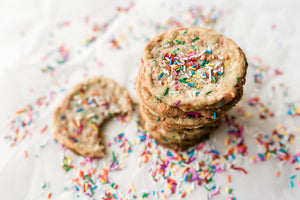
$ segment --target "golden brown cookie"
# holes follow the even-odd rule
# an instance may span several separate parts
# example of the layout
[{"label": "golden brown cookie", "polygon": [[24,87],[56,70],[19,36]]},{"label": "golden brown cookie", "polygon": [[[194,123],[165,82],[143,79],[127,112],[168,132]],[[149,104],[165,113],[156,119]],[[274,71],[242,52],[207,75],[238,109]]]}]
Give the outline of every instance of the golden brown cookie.
[{"label": "golden brown cookie", "polygon": [[99,131],[104,120],[116,114],[129,114],[132,110],[132,105],[130,97],[126,89],[122,88],[114,81],[110,79],[98,77],[94,77],[82,83],[76,85],[68,92],[63,100],[56,109],[53,116],[54,130],[54,137],[62,145],[80,155],[90,157],[104,157],[104,147]]}]

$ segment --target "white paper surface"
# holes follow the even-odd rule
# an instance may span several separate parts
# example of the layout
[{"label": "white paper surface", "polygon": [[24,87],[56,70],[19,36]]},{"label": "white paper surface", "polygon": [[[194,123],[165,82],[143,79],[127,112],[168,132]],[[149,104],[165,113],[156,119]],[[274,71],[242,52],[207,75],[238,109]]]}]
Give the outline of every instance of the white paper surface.
[{"label": "white paper surface", "polygon": [[[233,188],[233,196],[240,200],[261,199],[277,200],[282,199],[298,199],[300,195],[299,188],[300,174],[295,169],[300,163],[293,164],[280,162],[276,158],[253,165],[249,160],[250,156],[255,156],[258,152],[254,138],[258,133],[271,134],[278,124],[282,124],[295,135],[295,144],[289,146],[292,153],[300,151],[300,137],[296,130],[300,125],[300,116],[292,117],[287,114],[289,102],[300,106],[299,77],[300,68],[298,63],[300,38],[300,24],[299,1],[265,1],[133,1],[133,6],[127,1],[120,0],[112,1],[31,1],[0,1],[0,89],[2,93],[0,100],[1,121],[0,154],[0,198],[13,200],[24,199],[47,199],[47,195],[52,192],[51,199],[85,199],[89,197],[76,191],[71,180],[78,177],[78,170],[72,169],[66,173],[61,167],[64,155],[71,154],[72,164],[76,165],[84,159],[61,147],[53,141],[51,116],[55,107],[63,97],[64,90],[89,77],[99,75],[112,78],[128,89],[132,97],[136,101],[133,83],[139,67],[141,54],[148,39],[167,29],[176,27],[174,21],[178,21],[186,26],[192,26],[195,21],[188,9],[202,8],[202,13],[209,13],[215,8],[219,20],[214,25],[202,23],[201,18],[197,24],[213,28],[231,38],[244,50],[250,64],[245,88],[244,100],[257,96],[276,116],[259,119],[260,106],[250,107],[243,100],[239,106],[254,114],[252,118],[245,118],[235,108],[228,114],[238,116],[238,121],[245,126],[245,142],[248,147],[248,156],[242,157],[240,166],[247,170],[248,175],[232,170],[214,175],[214,181],[223,193],[213,197],[212,199],[227,199],[225,192],[226,185]],[[153,190],[160,191],[161,184],[155,183],[148,172],[151,166],[151,162],[138,167],[143,145],[134,145],[132,154],[122,161],[126,164],[123,170],[111,173],[111,179],[119,185],[118,192],[120,197],[128,191],[130,183],[134,185],[139,199],[143,192],[150,193],[147,199],[157,199],[151,195]],[[28,103],[37,107],[39,115],[31,124],[32,134],[21,140],[14,147],[10,146],[11,140],[5,138],[16,135],[7,127],[8,116],[13,116],[16,111],[24,108]],[[117,117],[106,124],[103,133],[107,136],[106,141],[111,141],[119,132],[124,132],[127,138],[138,140],[136,132],[136,112],[131,121],[123,126]],[[221,152],[226,150],[224,142],[228,129],[223,124],[208,143]],[[98,172],[112,160],[112,151],[119,151],[118,143],[107,149],[107,158],[88,164],[97,168]],[[254,64],[261,66],[269,66],[270,69],[263,73],[263,83],[259,89],[252,76],[258,72],[253,68]],[[203,187],[196,186],[192,194],[187,194],[186,199],[206,199],[207,193]],[[61,58],[57,50],[63,45],[69,54],[65,63],[59,65],[56,60]],[[43,108],[35,105],[37,98],[46,96],[48,105]],[[93,197],[98,200],[106,187],[99,184]],[[105,22],[108,26],[103,30],[93,31],[94,24],[102,27]],[[290,188],[290,176],[295,174],[294,188]],[[118,41],[119,49],[113,47],[112,37]],[[278,69],[284,73],[278,76],[273,75],[274,69]],[[130,11],[117,11],[117,7],[126,8],[130,7]],[[49,66],[56,69],[51,71],[41,72]],[[231,175],[232,182],[227,184],[227,174]],[[167,199],[179,199],[178,193]],[[96,38],[94,42],[87,44],[87,39]],[[44,133],[39,132],[46,124],[47,128]],[[278,171],[282,172],[278,178],[274,175]],[[24,151],[28,151],[28,159],[24,155]],[[41,188],[45,180],[47,188]],[[255,57],[262,58],[260,64]],[[68,190],[63,189],[67,186]]]}]

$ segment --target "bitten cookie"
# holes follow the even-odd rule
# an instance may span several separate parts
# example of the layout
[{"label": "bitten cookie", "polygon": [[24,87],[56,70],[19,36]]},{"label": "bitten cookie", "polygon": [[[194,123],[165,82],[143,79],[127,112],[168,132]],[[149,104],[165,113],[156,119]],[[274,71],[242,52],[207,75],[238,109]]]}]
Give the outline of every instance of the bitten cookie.
[{"label": "bitten cookie", "polygon": [[53,118],[54,128],[54,136],[57,141],[64,146],[70,149],[79,155],[96,158],[97,157],[103,157],[105,148],[101,137],[99,131],[104,120],[118,114],[129,114],[132,110],[132,103],[127,90],[121,87],[114,81],[110,79],[98,77],[94,77],[86,81],[75,86],[68,92],[66,96],[54,112]]}]

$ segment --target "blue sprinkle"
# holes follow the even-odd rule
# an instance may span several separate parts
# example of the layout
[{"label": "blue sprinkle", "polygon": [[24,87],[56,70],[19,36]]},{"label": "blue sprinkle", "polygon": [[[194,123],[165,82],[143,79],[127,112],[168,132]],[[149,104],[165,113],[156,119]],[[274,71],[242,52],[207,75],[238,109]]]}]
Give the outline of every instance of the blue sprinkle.
[{"label": "blue sprinkle", "polygon": [[295,175],[294,175],[289,178],[292,179],[293,179],[297,176]]},{"label": "blue sprinkle", "polygon": [[145,140],[146,138],[146,136],[140,135],[139,136],[141,140]]},{"label": "blue sprinkle", "polygon": [[163,72],[159,75],[158,79],[160,80],[161,78],[164,74],[164,72]]},{"label": "blue sprinkle", "polygon": [[196,92],[196,95],[200,94],[200,92]]},{"label": "blue sprinkle", "polygon": [[92,187],[92,190],[96,189],[98,187],[96,185]]},{"label": "blue sprinkle", "polygon": [[205,53],[213,54],[212,53],[212,51],[206,50],[205,49]]},{"label": "blue sprinkle", "polygon": [[259,153],[258,156],[262,159],[260,160],[265,160],[264,156],[263,155]]},{"label": "blue sprinkle", "polygon": [[286,151],[282,149],[278,150],[283,153],[286,153]]},{"label": "blue sprinkle", "polygon": [[194,75],[196,73],[193,71],[191,71],[191,74]]},{"label": "blue sprinkle", "polygon": [[191,83],[189,83],[187,84],[191,87],[193,87],[195,86]]},{"label": "blue sprinkle", "polygon": [[154,196],[155,196],[155,192],[154,189],[152,193],[153,195]]},{"label": "blue sprinkle", "polygon": [[201,66],[205,66],[204,65],[206,61],[207,60],[203,60],[201,63]]},{"label": "blue sprinkle", "polygon": [[192,68],[196,68],[197,66],[198,65],[193,65]]},{"label": "blue sprinkle", "polygon": [[203,72],[203,76],[207,77],[208,76],[204,73]]},{"label": "blue sprinkle", "polygon": [[63,115],[61,116],[61,120],[65,119],[66,117],[67,116]]},{"label": "blue sprinkle", "polygon": [[171,58],[169,64],[172,64],[172,60]]},{"label": "blue sprinkle", "polygon": [[79,112],[83,111],[83,108],[79,108],[81,109],[76,110],[76,112]]},{"label": "blue sprinkle", "polygon": [[212,190],[216,189],[216,186],[214,186],[211,188]]},{"label": "blue sprinkle", "polygon": [[117,200],[118,198],[114,193],[113,195]]},{"label": "blue sprinkle", "polygon": [[76,184],[75,187],[78,192],[79,190],[79,188]]},{"label": "blue sprinkle", "polygon": [[223,74],[219,71],[218,74],[221,75]]},{"label": "blue sprinkle", "polygon": [[231,154],[232,159],[235,160],[235,158],[234,154]]},{"label": "blue sprinkle", "polygon": [[294,156],[295,160],[299,163],[299,160],[297,156]]},{"label": "blue sprinkle", "polygon": [[290,187],[293,188],[294,186],[293,181],[290,181]]},{"label": "blue sprinkle", "polygon": [[187,173],[184,178],[184,182],[187,182]]},{"label": "blue sprinkle", "polygon": [[211,151],[216,154],[219,155],[219,152],[213,149]]},{"label": "blue sprinkle", "polygon": [[174,61],[174,64],[178,64],[179,62],[180,61],[176,61],[175,63]]},{"label": "blue sprinkle", "polygon": [[216,118],[216,112],[214,112],[214,121]]}]

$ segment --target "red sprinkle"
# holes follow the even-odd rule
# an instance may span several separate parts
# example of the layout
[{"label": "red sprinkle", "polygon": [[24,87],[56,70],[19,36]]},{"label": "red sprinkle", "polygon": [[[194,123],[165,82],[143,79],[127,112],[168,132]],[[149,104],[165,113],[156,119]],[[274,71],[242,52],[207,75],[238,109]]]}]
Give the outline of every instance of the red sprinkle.
[{"label": "red sprinkle", "polygon": [[236,170],[240,170],[241,171],[245,174],[247,174],[247,171],[244,169],[240,167],[234,167],[233,163],[230,168]]}]

